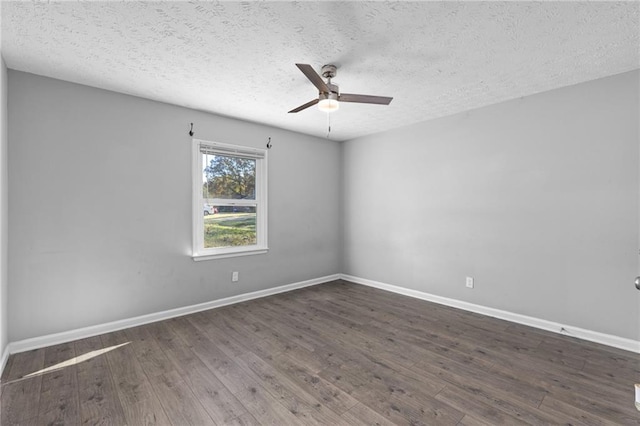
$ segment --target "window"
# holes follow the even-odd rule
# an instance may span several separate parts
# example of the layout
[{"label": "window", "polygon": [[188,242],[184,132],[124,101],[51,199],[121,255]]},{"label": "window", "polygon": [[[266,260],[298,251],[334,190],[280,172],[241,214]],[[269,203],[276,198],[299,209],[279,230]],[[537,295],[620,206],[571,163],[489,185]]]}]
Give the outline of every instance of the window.
[{"label": "window", "polygon": [[193,144],[193,260],[203,260],[234,256],[265,253],[267,249],[267,163],[266,150],[218,143],[194,139]]}]

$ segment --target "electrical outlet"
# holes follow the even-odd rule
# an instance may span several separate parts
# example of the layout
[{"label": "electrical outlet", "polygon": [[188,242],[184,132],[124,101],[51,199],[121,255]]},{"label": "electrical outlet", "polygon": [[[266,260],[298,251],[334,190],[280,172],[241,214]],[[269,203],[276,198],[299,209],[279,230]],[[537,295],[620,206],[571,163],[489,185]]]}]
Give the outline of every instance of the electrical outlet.
[{"label": "electrical outlet", "polygon": [[469,288],[474,288],[474,278],[472,277],[466,277],[466,287]]},{"label": "electrical outlet", "polygon": [[233,273],[232,271],[232,282],[237,282],[239,279],[239,275],[238,271],[234,271]]}]

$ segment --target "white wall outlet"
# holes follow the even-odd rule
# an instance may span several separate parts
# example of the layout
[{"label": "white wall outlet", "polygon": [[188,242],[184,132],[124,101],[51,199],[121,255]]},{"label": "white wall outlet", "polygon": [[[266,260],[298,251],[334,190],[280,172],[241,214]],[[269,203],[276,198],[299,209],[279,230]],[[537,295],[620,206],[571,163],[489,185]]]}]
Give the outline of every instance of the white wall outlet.
[{"label": "white wall outlet", "polygon": [[233,271],[232,274],[232,282],[237,282],[239,279],[239,275],[238,271]]},{"label": "white wall outlet", "polygon": [[474,278],[472,277],[466,277],[466,287],[469,288],[474,288]]}]

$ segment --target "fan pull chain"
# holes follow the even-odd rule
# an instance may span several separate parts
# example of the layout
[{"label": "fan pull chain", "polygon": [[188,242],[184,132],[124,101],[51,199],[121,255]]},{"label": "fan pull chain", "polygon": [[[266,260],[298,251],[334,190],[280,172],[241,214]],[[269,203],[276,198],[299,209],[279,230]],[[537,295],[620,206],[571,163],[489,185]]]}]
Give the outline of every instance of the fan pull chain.
[{"label": "fan pull chain", "polygon": [[330,139],[331,127],[331,114],[329,113],[327,113],[327,123],[328,131],[326,137],[328,139]]}]

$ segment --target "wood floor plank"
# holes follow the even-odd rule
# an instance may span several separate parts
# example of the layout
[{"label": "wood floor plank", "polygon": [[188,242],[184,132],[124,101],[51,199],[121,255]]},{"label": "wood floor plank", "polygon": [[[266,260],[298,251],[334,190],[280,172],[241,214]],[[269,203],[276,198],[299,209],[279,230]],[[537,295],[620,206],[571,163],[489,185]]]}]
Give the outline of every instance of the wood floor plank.
[{"label": "wood floor plank", "polygon": [[550,363],[539,357],[531,357],[526,354],[518,353],[500,353],[491,351],[487,352],[495,359],[495,368],[500,369],[521,372],[523,376],[530,377],[538,377],[545,378],[550,382],[560,383],[565,381],[574,382],[576,381],[589,388],[600,389],[606,389],[615,394],[619,394],[628,395],[630,387],[628,383],[624,386],[614,380],[608,379],[587,373],[584,368],[580,370],[556,363]]},{"label": "wood floor plank", "polygon": [[88,358],[77,365],[77,379],[80,410],[79,423],[85,425],[113,425],[124,424],[126,421],[123,410],[114,385],[106,358],[101,352],[103,347],[100,337],[92,337],[74,342],[75,353],[79,356],[87,356]]},{"label": "wood floor plank", "polygon": [[372,288],[337,280],[333,282],[42,349],[10,355],[0,383],[0,423],[10,425],[125,425],[161,424],[288,425],[326,424],[337,425],[492,425],[503,424],[640,425],[640,416],[633,404],[633,383],[640,382],[640,355],[613,348]]},{"label": "wood floor plank", "polygon": [[226,341],[229,339],[228,345],[233,345],[236,350],[242,352],[249,350],[261,355],[266,356],[270,354],[280,352],[283,348],[280,340],[276,341],[262,338],[254,335],[239,324],[239,320],[233,318],[229,316],[221,315],[217,313],[212,313],[209,315],[204,314],[193,317],[194,324],[198,324],[203,332],[212,334],[217,332],[217,338]]},{"label": "wood floor plank", "polygon": [[[350,313],[339,309],[336,311],[331,305],[323,305],[319,307],[315,306],[300,306],[300,312],[312,312],[315,318],[321,319],[325,321],[331,321],[333,328],[348,334],[352,342],[358,345],[372,345],[371,349],[380,353],[384,352],[388,352],[395,358],[406,357],[406,363],[411,364],[418,357],[424,348],[405,341],[392,327],[383,328],[379,323],[377,326],[368,321],[362,324],[352,319],[353,311]],[[354,342],[353,337],[361,339]]]},{"label": "wood floor plank", "polygon": [[3,389],[1,402],[2,406],[0,424],[4,425],[25,424],[29,423],[38,417],[38,410],[42,377],[38,376],[37,377],[25,379],[19,379],[2,385]]},{"label": "wood floor plank", "polygon": [[174,370],[157,375],[150,375],[149,379],[159,400],[172,424],[177,425],[216,425],[213,420],[196,397],[189,386],[185,382]]},{"label": "wood floor plank", "polygon": [[181,320],[176,320],[158,323],[154,325],[154,334],[168,357],[172,360],[174,366],[180,371],[183,378],[212,419],[218,424],[224,424],[239,423],[251,421],[252,418],[242,404],[220,381],[206,366],[189,347],[180,340]]},{"label": "wood floor plank", "polygon": [[32,375],[39,373],[44,368],[45,348],[23,352],[15,356],[11,356],[12,360],[9,372],[7,374],[3,383],[7,383]]},{"label": "wood floor plank", "polygon": [[[604,346],[593,342],[578,339],[569,335],[560,335],[555,334],[545,336],[540,346],[561,354],[567,354],[586,359],[587,361],[604,365],[614,365],[620,368],[628,367],[636,371],[640,371],[640,366],[632,353],[617,348]],[[533,333],[541,331],[533,329]]]},{"label": "wood floor plank", "polygon": [[128,348],[135,356],[148,378],[157,375],[169,374],[173,371],[173,367],[171,363],[151,333],[149,324],[124,330],[126,337],[130,342]]},{"label": "wood floor plank", "polygon": [[[10,370],[6,376],[6,381],[2,383],[3,390],[1,403],[2,405],[2,419],[0,419],[2,424],[19,424],[38,417],[41,394],[42,376],[41,372],[44,367],[45,349],[38,349],[14,355]],[[28,377],[33,374],[34,376]]]},{"label": "wood floor plank", "polygon": [[473,329],[477,328],[496,331],[505,330],[510,324],[509,322],[470,312],[460,310],[446,306],[424,301],[399,294],[386,292],[360,285],[353,285],[345,281],[340,281],[336,286],[342,286],[352,299],[365,306],[374,306],[383,312],[391,312],[394,316],[393,320],[408,321],[428,324],[434,321],[452,324],[451,331]]},{"label": "wood floor plank", "polygon": [[105,353],[113,379],[116,391],[123,409],[128,424],[170,424],[169,420],[137,358],[135,352],[131,346],[131,341],[123,330],[100,336],[105,349],[112,349]]},{"label": "wood floor plank", "polygon": [[457,425],[458,426],[494,426],[494,424],[490,421],[483,421],[479,420],[468,414],[467,413],[460,421]]},{"label": "wood floor plank", "polygon": [[[438,340],[439,335],[431,333],[425,338],[420,338],[420,333],[418,329],[429,329],[423,325],[410,331],[417,331],[413,333],[403,333],[393,326],[387,326],[388,332],[377,332],[375,326],[370,324],[375,320],[367,321],[367,325],[361,326],[338,321],[339,325],[348,327],[350,330],[363,331],[369,337],[375,336],[380,344],[388,346],[389,341],[393,343],[397,350],[395,354],[401,357],[405,356],[410,365],[412,359],[420,357],[420,352],[424,350],[434,350],[440,352],[447,352],[447,356],[451,357],[457,355],[468,359],[468,353],[472,352],[480,363],[487,365],[492,364],[495,360],[488,354],[474,345],[468,344],[462,347],[459,339],[454,342],[452,339],[440,339],[439,343],[434,345],[434,341]],[[362,314],[362,310],[354,306],[350,312],[355,311]],[[312,312],[317,312],[319,308],[307,307]],[[320,312],[325,308],[331,311],[331,307],[322,305]],[[326,315],[320,314],[320,318],[327,319]],[[380,329],[384,329],[384,324],[378,324]],[[298,312],[305,312],[304,309],[299,309]],[[459,346],[463,351],[457,352]],[[383,349],[379,351],[384,351],[387,349]]]},{"label": "wood floor plank", "polygon": [[186,374],[203,363],[191,349],[191,345],[185,342],[180,338],[182,322],[187,320],[183,317],[179,317],[168,320],[154,323],[149,325],[151,327],[150,331],[162,349],[165,355],[172,363],[173,368],[177,369],[184,374]]},{"label": "wood floor plank", "polygon": [[268,360],[270,363],[301,387],[306,392],[338,414],[342,414],[349,410],[359,402],[347,394],[306,367],[304,362],[298,361],[295,357],[287,353],[282,353],[274,356]]},{"label": "wood floor plank", "polygon": [[16,356],[9,356],[6,363],[0,379],[0,383],[4,383],[8,381],[9,381],[9,373],[11,369],[11,366],[13,362],[16,358]]},{"label": "wood floor plank", "polygon": [[39,407],[39,417],[43,423],[52,424],[77,424],[79,416],[79,402],[77,376],[76,355],[73,343],[67,343],[45,348],[44,371],[42,378],[40,402]]},{"label": "wood floor plank", "polygon": [[376,327],[390,330],[390,337],[414,344],[425,350],[429,350],[451,358],[457,357],[462,360],[478,363],[480,367],[486,367],[492,365],[496,360],[494,352],[488,352],[486,348],[478,347],[477,342],[469,342],[458,337],[463,333],[452,333],[450,326],[439,324],[435,321],[428,323],[417,323],[410,321],[402,321],[384,322],[376,321],[376,317],[380,311],[364,307],[358,304],[352,304],[350,300],[347,305],[351,311],[368,319],[365,323],[367,328]]},{"label": "wood floor plank", "polygon": [[158,400],[154,398],[147,398],[138,400],[123,405],[124,416],[126,420],[124,424],[133,425],[157,425],[159,426],[171,424],[163,408]]},{"label": "wood floor plank", "polygon": [[[316,346],[321,344],[320,342],[332,341],[332,343],[346,352],[353,348],[365,351],[375,353],[381,358],[393,358],[396,363],[407,365],[412,365],[420,354],[421,349],[391,341],[384,335],[376,334],[368,334],[358,330],[356,326],[328,313],[315,310],[309,310],[302,306],[297,306],[293,303],[288,303],[288,308],[293,327],[300,330],[302,336],[306,333],[316,335]],[[280,310],[285,309],[285,305],[273,302],[271,309]]]},{"label": "wood floor plank", "polygon": [[224,422],[223,424],[226,426],[258,426],[262,424],[256,420],[252,415],[247,412],[247,413]]},{"label": "wood floor plank", "polygon": [[581,369],[586,361],[582,358],[564,354],[555,353],[544,349],[540,349],[541,340],[530,340],[510,331],[499,331],[491,332],[487,330],[479,329],[469,329],[457,338],[460,340],[469,342],[475,345],[481,345],[484,350],[493,354],[511,356],[523,354],[527,359],[536,360],[549,364],[551,366],[567,366],[573,369]]},{"label": "wood floor plank", "polygon": [[540,410],[553,416],[558,418],[569,417],[573,422],[591,426],[609,426],[623,424],[621,423],[608,420],[566,403],[556,399],[551,396],[547,395],[544,399],[540,406]]},{"label": "wood floor plank", "polygon": [[[218,348],[224,351],[228,356],[233,358],[251,350],[250,348],[256,349],[257,346],[250,342],[249,347],[246,346],[237,341],[237,333],[230,332],[223,324],[221,329],[213,323],[210,317],[206,315],[201,314],[191,316],[180,324],[183,329],[182,333],[190,333],[185,335],[192,336],[196,335],[208,339],[217,344]],[[261,348],[256,350],[262,352]],[[178,324],[178,320],[174,323]]]},{"label": "wood floor plank", "polygon": [[341,416],[348,425],[357,426],[392,426],[395,424],[365,405],[361,403],[358,403],[352,407]]},{"label": "wood floor plank", "polygon": [[619,358],[612,357],[608,359],[594,360],[588,357],[582,370],[585,375],[595,380],[608,383],[615,387],[622,392],[627,392],[633,387],[635,383],[640,383],[640,362],[627,361],[627,359],[622,360]]},{"label": "wood floor plank", "polygon": [[474,398],[472,394],[458,389],[454,389],[447,387],[435,397],[437,399],[457,409],[463,413],[469,413],[474,417],[489,422],[495,425],[527,425],[528,423],[507,414],[491,405]]},{"label": "wood floor plank", "polygon": [[440,356],[431,356],[433,357],[423,359],[410,368],[418,372],[423,371],[436,376],[459,387],[464,388],[471,385],[474,389],[482,389],[486,392],[499,394],[504,393],[508,394],[520,401],[533,407],[537,407],[548,392],[542,387],[537,387],[523,381],[504,374],[498,374],[494,372],[472,368]]},{"label": "wood floor plank", "polygon": [[276,330],[283,330],[287,332],[287,337],[296,344],[310,351],[323,344],[324,340],[319,338],[316,334],[311,332],[308,322],[296,323],[296,316],[300,313],[293,310],[295,306],[289,306],[290,309],[287,312],[287,317],[283,318],[282,311],[275,305],[260,305],[256,304],[255,310],[261,318],[265,318],[269,324],[277,324]]},{"label": "wood floor plank", "polygon": [[553,370],[539,369],[519,363],[518,368],[508,367],[506,363],[498,363],[492,367],[491,371],[499,372],[503,375],[515,378],[536,387],[541,387],[546,389],[550,393],[554,391],[563,393],[566,392],[578,393],[595,400],[605,402],[614,406],[618,405],[622,406],[629,394],[631,387],[625,392],[610,387],[605,390],[602,386],[602,382],[593,382],[589,376],[581,374],[568,374],[564,372],[561,374]]},{"label": "wood floor plank", "polygon": [[[491,410],[497,410],[507,416],[507,419],[515,418],[520,422],[532,425],[572,424],[572,417],[558,412],[554,413],[553,415],[543,411],[536,407],[532,407],[520,402],[506,394],[487,393],[481,389],[469,387],[462,388],[454,385],[449,385],[444,391],[438,394],[437,398],[459,407],[465,404],[467,400],[479,406],[491,407]],[[465,410],[466,413],[471,413],[476,420],[481,419],[490,420],[486,416],[474,414],[472,410]],[[452,402],[461,398],[463,401]],[[455,394],[454,398],[451,394]]]},{"label": "wood floor plank", "polygon": [[[375,324],[375,320],[371,319],[361,326],[351,326],[351,327],[363,332],[368,336],[373,335],[379,336],[385,344],[394,343],[402,351],[408,347],[412,348],[416,358],[421,358],[423,351],[431,351],[464,363],[474,363],[483,368],[490,367],[496,361],[493,357],[484,352],[479,350],[476,346],[467,344],[463,346],[459,339],[444,337],[424,327],[403,326],[396,323],[384,327],[384,324]],[[356,312],[361,315],[363,310],[355,309],[350,312]]]},{"label": "wood floor plank", "polygon": [[228,356],[206,337],[199,333],[197,328],[185,322],[182,329],[183,333],[181,337],[185,342],[191,345],[195,353],[203,362],[234,395],[237,399],[241,401],[249,413],[261,422],[268,424],[293,425],[298,424],[297,418],[269,393],[264,388],[260,383],[246,373]]},{"label": "wood floor plank", "polygon": [[[270,359],[271,355],[262,348],[254,345],[255,341],[250,338],[251,329],[241,327],[233,318],[227,318],[223,321],[219,318],[208,318],[212,321],[208,323],[201,315],[192,319],[196,327],[204,334],[213,338],[219,348],[229,356],[234,358],[236,362],[248,376],[261,383],[266,390],[303,423],[310,424],[335,424],[339,419],[336,415],[308,395],[291,380],[279,372],[248,349],[243,350],[239,340],[248,348],[255,349],[265,357]],[[216,333],[228,333],[229,329],[234,329],[233,339],[216,339]],[[275,348],[273,354],[277,353],[279,348]]]},{"label": "wood floor plank", "polygon": [[237,358],[237,362],[242,369],[260,382],[267,391],[297,417],[299,421],[304,424],[315,424],[319,425],[336,424],[340,422],[339,416],[324,405],[322,401],[314,398],[292,380],[272,366],[266,361],[251,352],[247,353]]},{"label": "wood floor plank", "polygon": [[572,406],[594,414],[599,417],[621,424],[632,425],[630,424],[640,425],[640,417],[635,407],[631,404],[632,396],[627,399],[628,403],[621,401],[614,403],[600,399],[592,395],[586,395],[573,391],[564,390],[559,387],[555,387],[550,390],[549,396],[555,399],[566,403]]},{"label": "wood floor plank", "polygon": [[105,353],[114,381],[117,390],[123,406],[131,405],[144,400],[155,398],[152,389],[131,345],[131,341],[123,330],[101,336],[103,347],[113,349]]},{"label": "wood floor plank", "polygon": [[296,324],[268,310],[262,310],[259,314],[265,325],[279,332],[287,335],[291,342],[290,344],[283,347],[283,351],[294,355],[300,359],[305,359],[308,363],[313,364],[314,371],[317,372],[330,365],[339,365],[345,362],[345,358],[340,356],[340,352],[332,349],[335,341],[328,341],[323,333],[312,327],[308,324]]},{"label": "wood floor plank", "polygon": [[453,424],[462,418],[464,414],[451,407],[434,399],[428,394],[405,384],[403,376],[394,377],[390,374],[384,374],[380,368],[372,371],[365,367],[354,369],[347,367],[343,368],[330,368],[321,372],[319,375],[383,416],[390,421],[403,423],[410,422],[417,424],[432,424],[433,422]]},{"label": "wood floor plank", "polygon": [[401,394],[408,398],[412,395],[432,397],[439,393],[447,385],[446,381],[434,375],[423,374],[419,375],[413,370],[406,368],[399,364],[395,364],[389,360],[380,361],[368,354],[362,354],[361,356],[340,366],[340,370],[342,370],[366,379],[372,387],[380,386],[382,389],[386,389],[392,394]]}]

